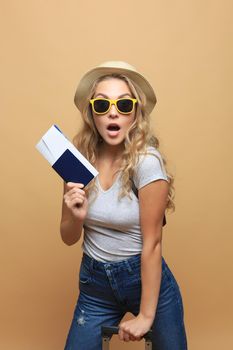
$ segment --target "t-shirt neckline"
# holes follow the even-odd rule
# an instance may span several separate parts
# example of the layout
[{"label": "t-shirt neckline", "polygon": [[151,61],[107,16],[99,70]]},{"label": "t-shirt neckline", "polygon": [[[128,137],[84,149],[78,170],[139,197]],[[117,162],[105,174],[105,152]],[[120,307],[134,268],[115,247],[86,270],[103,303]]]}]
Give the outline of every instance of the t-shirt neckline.
[{"label": "t-shirt neckline", "polygon": [[106,190],[103,189],[100,183],[99,179],[99,175],[96,177],[98,185],[99,188],[102,193],[107,193],[111,191],[115,186],[118,181],[120,176],[120,172],[119,171],[116,177],[111,186],[112,187],[110,187]]}]

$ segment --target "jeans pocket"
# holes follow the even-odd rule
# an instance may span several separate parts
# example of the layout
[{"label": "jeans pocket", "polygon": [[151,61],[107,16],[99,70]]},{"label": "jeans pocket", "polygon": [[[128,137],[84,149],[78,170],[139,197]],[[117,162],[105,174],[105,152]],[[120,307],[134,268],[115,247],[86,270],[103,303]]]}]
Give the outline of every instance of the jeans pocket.
[{"label": "jeans pocket", "polygon": [[86,285],[90,284],[90,283],[92,279],[91,273],[89,268],[83,263],[82,263],[80,267],[79,276],[79,283],[82,285]]},{"label": "jeans pocket", "polygon": [[169,280],[169,284],[170,282],[175,290],[176,289],[180,290],[178,283],[175,277],[172,272],[168,266],[167,265],[165,269],[165,273],[167,277],[167,279]]},{"label": "jeans pocket", "polygon": [[160,298],[166,297],[174,293],[174,278],[171,272],[166,265],[163,269],[161,278],[160,293]]},{"label": "jeans pocket", "polygon": [[141,274],[140,267],[136,268],[135,268],[130,272],[128,272],[122,276],[123,278],[122,277],[123,288],[128,288],[132,289],[136,288],[141,288],[141,282],[142,284],[141,278]]}]

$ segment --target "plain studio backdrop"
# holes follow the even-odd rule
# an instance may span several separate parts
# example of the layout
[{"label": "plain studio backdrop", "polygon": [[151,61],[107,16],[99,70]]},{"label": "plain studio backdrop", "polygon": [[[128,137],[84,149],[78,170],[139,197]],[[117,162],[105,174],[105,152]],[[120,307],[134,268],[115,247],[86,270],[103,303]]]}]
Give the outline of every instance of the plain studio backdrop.
[{"label": "plain studio backdrop", "polygon": [[[63,185],[62,181],[36,149],[35,145],[51,125],[56,123],[71,140],[80,126],[80,115],[73,102],[73,98],[77,84],[82,75],[92,67],[108,60],[124,60],[135,66],[149,79],[157,94],[158,103],[151,116],[152,124],[161,144],[161,150],[166,157],[169,169],[175,176],[176,198],[176,212],[167,216],[167,223],[163,231],[163,255],[179,282],[183,297],[187,335],[190,350],[216,350],[233,348],[232,329],[233,312],[232,251],[232,122],[233,60],[232,39],[233,29],[232,14],[233,6],[231,0],[215,1],[186,0],[168,1],[161,0],[127,1],[36,0],[2,0],[0,5],[1,51],[0,79],[1,91],[1,249],[0,348],[6,350],[63,350],[78,293],[78,274],[82,252],[81,241],[69,248],[61,240],[59,230]],[[112,349],[143,349],[142,342],[120,343],[115,336],[112,342]]]}]

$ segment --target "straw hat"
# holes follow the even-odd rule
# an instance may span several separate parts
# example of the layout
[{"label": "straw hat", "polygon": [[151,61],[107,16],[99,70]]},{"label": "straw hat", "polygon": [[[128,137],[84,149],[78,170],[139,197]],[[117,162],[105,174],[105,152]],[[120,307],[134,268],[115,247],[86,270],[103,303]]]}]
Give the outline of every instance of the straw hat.
[{"label": "straw hat", "polygon": [[87,96],[94,81],[100,77],[112,73],[118,73],[126,75],[128,77],[140,87],[145,94],[147,102],[145,108],[147,113],[150,114],[154,107],[156,103],[156,97],[154,91],[152,87],[145,77],[137,71],[135,67],[125,62],[121,61],[109,61],[101,64],[85,73],[79,83],[75,94],[74,101],[75,104],[81,112],[86,101],[86,96]]}]

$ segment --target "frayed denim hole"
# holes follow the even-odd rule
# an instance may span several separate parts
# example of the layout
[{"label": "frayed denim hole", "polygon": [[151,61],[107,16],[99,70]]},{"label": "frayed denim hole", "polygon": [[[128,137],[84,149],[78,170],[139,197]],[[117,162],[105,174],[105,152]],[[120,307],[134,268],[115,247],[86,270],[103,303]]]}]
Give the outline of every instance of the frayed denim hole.
[{"label": "frayed denim hole", "polygon": [[84,310],[80,309],[78,314],[76,320],[78,326],[85,326],[86,321],[87,323],[85,312]]}]

